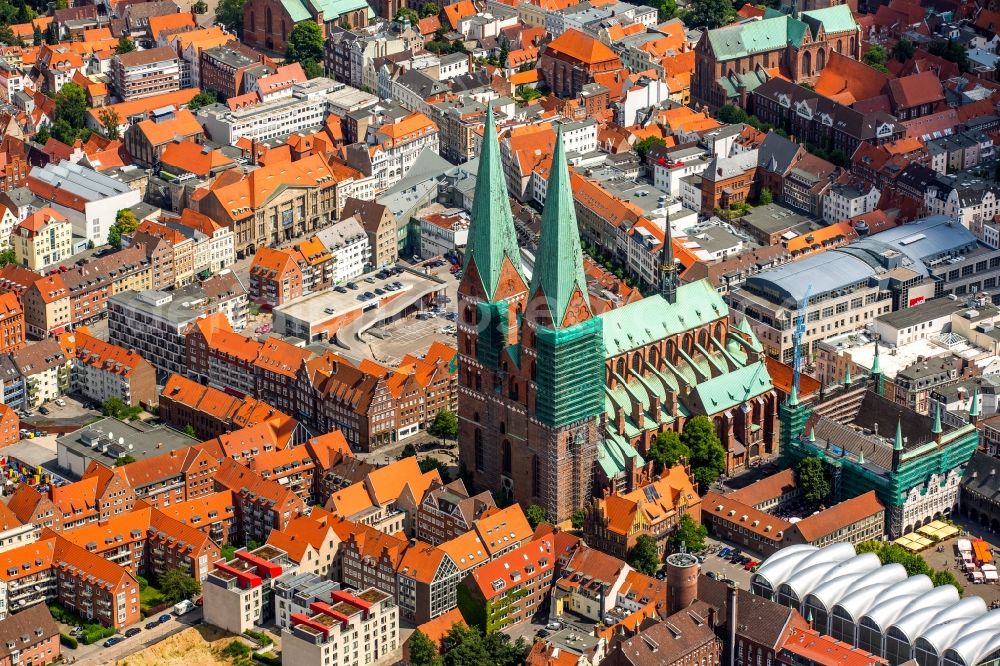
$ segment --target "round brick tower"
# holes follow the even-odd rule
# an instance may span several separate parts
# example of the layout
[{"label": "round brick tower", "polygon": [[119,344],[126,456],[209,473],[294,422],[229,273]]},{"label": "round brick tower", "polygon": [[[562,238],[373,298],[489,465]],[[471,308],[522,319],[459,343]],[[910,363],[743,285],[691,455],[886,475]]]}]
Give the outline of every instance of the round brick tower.
[{"label": "round brick tower", "polygon": [[668,605],[669,613],[673,614],[690,606],[697,596],[700,567],[699,563],[695,556],[689,553],[682,552],[669,555],[666,561],[667,565],[666,577],[668,592]]}]

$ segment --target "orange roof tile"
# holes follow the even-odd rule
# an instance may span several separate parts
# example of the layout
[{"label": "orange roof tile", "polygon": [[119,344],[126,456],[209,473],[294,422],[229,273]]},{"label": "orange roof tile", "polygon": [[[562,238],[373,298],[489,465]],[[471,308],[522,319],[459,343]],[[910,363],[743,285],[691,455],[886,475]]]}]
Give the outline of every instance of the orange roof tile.
[{"label": "orange roof tile", "polygon": [[443,550],[437,547],[421,541],[416,541],[405,551],[397,569],[398,574],[429,585],[434,579],[446,556]]},{"label": "orange roof tile", "polygon": [[190,140],[169,142],[164,150],[160,160],[163,165],[179,167],[198,176],[208,176],[212,170],[235,166],[235,162],[219,149],[212,149]]},{"label": "orange roof tile", "polygon": [[618,61],[618,57],[611,49],[601,42],[575,29],[569,29],[547,45],[546,50],[565,55],[578,61],[590,65],[594,65],[611,61]]},{"label": "orange roof tile", "polygon": [[124,121],[131,117],[148,113],[155,109],[170,106],[178,106],[186,104],[199,92],[199,88],[186,88],[181,90],[170,92],[139,99],[104,106],[104,107],[88,109],[88,113],[95,124],[101,125],[100,114],[107,109],[113,110]]},{"label": "orange roof tile", "polygon": [[496,553],[531,537],[532,531],[519,504],[515,504],[503,509],[490,509],[483,513],[481,517],[475,521],[475,529],[487,550],[492,556]]},{"label": "orange roof tile", "polygon": [[482,566],[470,574],[477,585],[480,593],[487,601],[508,592],[510,588],[527,584],[552,570],[556,561],[553,545],[553,536],[547,535],[539,539],[527,542],[511,552]]},{"label": "orange roof tile", "polygon": [[301,563],[304,559],[307,548],[311,547],[317,551],[322,549],[324,542],[334,541],[334,549],[340,540],[336,533],[324,516],[314,517],[310,515],[297,518],[291,521],[284,530],[272,530],[269,535],[267,543],[280,549],[287,553],[292,560]]},{"label": "orange roof tile", "polygon": [[197,27],[197,23],[193,14],[188,12],[180,12],[178,13],[149,17],[148,22],[149,33],[154,40],[159,38],[161,32],[170,30],[175,31],[190,28],[192,29]]},{"label": "orange roof tile", "polygon": [[446,17],[450,25],[453,29],[457,29],[459,20],[463,18],[476,15],[477,11],[471,0],[459,0],[459,2],[445,5],[443,9]]},{"label": "orange roof tile", "polygon": [[152,146],[159,146],[172,141],[178,137],[186,138],[199,136],[203,135],[203,128],[189,109],[178,110],[174,118],[157,122],[153,120],[145,120],[138,123],[137,128]]}]

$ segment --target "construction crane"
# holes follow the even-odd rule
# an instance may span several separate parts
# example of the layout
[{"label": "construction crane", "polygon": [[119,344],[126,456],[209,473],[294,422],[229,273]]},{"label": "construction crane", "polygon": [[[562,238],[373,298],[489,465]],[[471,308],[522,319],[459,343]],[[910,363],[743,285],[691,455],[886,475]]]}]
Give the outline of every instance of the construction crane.
[{"label": "construction crane", "polygon": [[795,395],[798,395],[799,391],[801,368],[801,340],[805,332],[806,314],[806,309],[812,289],[811,282],[806,288],[804,295],[798,304],[798,312],[800,313],[796,318],[795,327],[793,333],[793,343],[794,347],[793,356],[793,384],[792,389]]}]

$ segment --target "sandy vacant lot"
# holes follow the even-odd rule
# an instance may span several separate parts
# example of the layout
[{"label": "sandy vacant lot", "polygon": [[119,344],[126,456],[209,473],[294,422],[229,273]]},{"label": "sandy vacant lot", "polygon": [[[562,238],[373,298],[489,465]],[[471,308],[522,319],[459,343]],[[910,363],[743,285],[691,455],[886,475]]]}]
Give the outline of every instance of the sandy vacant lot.
[{"label": "sandy vacant lot", "polygon": [[228,666],[230,661],[216,654],[237,637],[209,625],[201,625],[180,632],[136,653],[120,659],[116,662],[117,666]]}]

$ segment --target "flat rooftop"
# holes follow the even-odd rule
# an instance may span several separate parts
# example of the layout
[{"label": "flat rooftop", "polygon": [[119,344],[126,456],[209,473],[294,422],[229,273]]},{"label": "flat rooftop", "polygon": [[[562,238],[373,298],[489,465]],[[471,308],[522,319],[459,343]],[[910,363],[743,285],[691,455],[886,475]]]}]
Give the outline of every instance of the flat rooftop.
[{"label": "flat rooftop", "polygon": [[[293,300],[274,309],[275,316],[282,315],[290,319],[316,326],[343,316],[354,311],[384,307],[401,299],[413,298],[418,294],[422,294],[434,289],[444,289],[445,285],[430,277],[412,271],[405,271],[399,275],[391,275],[387,278],[380,279],[371,274],[355,278],[354,283],[358,286],[357,290],[346,288],[346,293],[340,293],[333,288],[309,294]],[[364,301],[359,300],[359,296],[367,292],[374,292],[376,288],[383,289],[386,294]],[[397,281],[402,283],[402,288],[394,291],[385,290],[384,286]],[[275,320],[275,327],[279,333],[283,332]]]},{"label": "flat rooftop", "polygon": [[56,439],[57,447],[66,449],[75,454],[91,460],[96,460],[109,467],[113,467],[119,457],[129,455],[138,460],[154,457],[172,451],[189,447],[201,441],[164,425],[150,426],[140,422],[125,422],[114,418],[108,417]]}]

